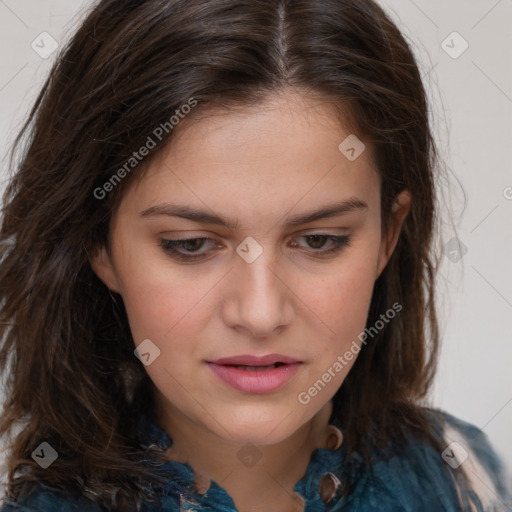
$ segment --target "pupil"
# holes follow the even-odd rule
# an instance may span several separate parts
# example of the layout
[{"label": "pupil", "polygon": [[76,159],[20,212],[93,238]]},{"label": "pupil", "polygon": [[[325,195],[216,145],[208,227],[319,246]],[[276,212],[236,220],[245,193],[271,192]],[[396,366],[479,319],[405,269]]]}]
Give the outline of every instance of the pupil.
[{"label": "pupil", "polygon": [[314,248],[320,248],[324,245],[325,237],[322,235],[312,235],[310,236],[309,237],[309,245],[313,247]]},{"label": "pupil", "polygon": [[202,244],[203,244],[203,240],[198,238],[199,239],[194,239],[185,241],[184,243],[184,247],[186,250],[191,252],[201,248]]}]

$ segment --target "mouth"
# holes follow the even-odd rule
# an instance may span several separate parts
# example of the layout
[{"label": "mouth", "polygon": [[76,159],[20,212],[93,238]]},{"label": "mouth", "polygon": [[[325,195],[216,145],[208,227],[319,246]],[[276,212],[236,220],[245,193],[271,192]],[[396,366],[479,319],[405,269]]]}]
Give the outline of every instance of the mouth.
[{"label": "mouth", "polygon": [[227,366],[231,366],[238,369],[249,371],[263,371],[287,365],[284,363],[276,363],[272,365],[263,366],[259,366],[239,365],[224,365]]},{"label": "mouth", "polygon": [[212,363],[227,366],[238,366],[261,367],[271,367],[275,365],[280,365],[300,363],[302,361],[280,354],[271,354],[260,356],[253,355],[247,354],[249,355],[242,355],[222,358],[211,361]]},{"label": "mouth", "polygon": [[252,394],[261,394],[276,391],[285,385],[298,370],[302,363],[301,361],[285,356],[274,354],[262,357],[249,355],[218,359],[214,361],[207,361],[207,364],[216,376],[225,384],[239,391]]}]

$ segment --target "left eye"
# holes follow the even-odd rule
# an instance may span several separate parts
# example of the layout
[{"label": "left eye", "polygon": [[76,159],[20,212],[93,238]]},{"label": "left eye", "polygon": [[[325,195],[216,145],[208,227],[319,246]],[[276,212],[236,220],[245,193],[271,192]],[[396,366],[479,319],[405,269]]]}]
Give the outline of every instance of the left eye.
[{"label": "left eye", "polygon": [[[306,240],[307,246],[301,245],[295,242],[290,245],[293,247],[299,247],[312,250],[313,255],[318,256],[322,256],[335,254],[339,252],[350,244],[350,238],[347,236],[343,236],[324,234],[313,234],[311,235],[304,235],[298,238]],[[331,246],[326,248],[326,244]]]}]

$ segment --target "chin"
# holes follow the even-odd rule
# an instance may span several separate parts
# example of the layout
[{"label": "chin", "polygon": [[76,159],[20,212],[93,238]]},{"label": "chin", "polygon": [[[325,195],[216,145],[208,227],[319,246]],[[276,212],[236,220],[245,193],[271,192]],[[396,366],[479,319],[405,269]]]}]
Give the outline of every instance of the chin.
[{"label": "chin", "polygon": [[219,436],[226,439],[226,441],[238,444],[273,445],[281,442],[287,439],[302,426],[303,422],[299,421],[288,411],[278,416],[274,414],[270,417],[266,417],[262,414],[253,414],[235,418],[224,425],[224,429],[219,429],[217,424],[216,432]]},{"label": "chin", "polygon": [[285,440],[293,434],[295,430],[291,430],[287,432],[282,431],[281,435],[277,435],[274,431],[269,434],[257,429],[254,432],[242,431],[233,432],[232,435],[225,440],[235,444],[244,445],[249,444],[262,446],[279,444]]}]

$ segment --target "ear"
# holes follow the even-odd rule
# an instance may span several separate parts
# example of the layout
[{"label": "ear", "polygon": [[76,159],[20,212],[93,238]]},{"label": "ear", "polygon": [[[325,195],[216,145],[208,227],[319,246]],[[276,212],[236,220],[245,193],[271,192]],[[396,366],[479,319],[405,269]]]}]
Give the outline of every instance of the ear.
[{"label": "ear", "polygon": [[89,259],[90,264],[94,272],[103,283],[113,292],[120,293],[119,281],[110,257],[106,248],[107,247],[102,246],[95,251]]},{"label": "ear", "polygon": [[377,266],[376,280],[379,277],[387,264],[397,244],[403,223],[410,209],[411,201],[411,196],[409,190],[405,190],[400,192],[393,202],[391,210],[391,217],[388,224],[383,231]]}]

